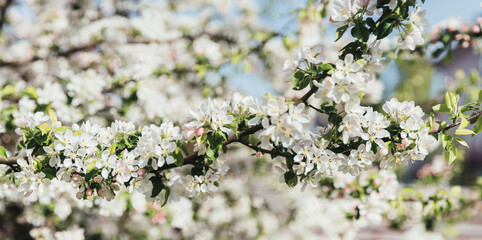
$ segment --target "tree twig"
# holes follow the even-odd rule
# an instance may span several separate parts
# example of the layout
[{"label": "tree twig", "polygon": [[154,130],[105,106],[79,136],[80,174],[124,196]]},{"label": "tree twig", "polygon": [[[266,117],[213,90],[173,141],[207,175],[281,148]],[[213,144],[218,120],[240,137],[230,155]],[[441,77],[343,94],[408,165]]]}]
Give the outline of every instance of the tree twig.
[{"label": "tree twig", "polygon": [[[461,122],[456,122],[446,127],[436,130],[430,131],[429,134],[437,134],[441,132],[452,128],[457,126],[461,124]],[[467,117],[467,121],[469,121],[482,115],[482,111],[481,111],[477,113],[468,118]]]},{"label": "tree twig", "polygon": [[0,164],[4,164],[8,165],[17,164],[17,160],[19,159],[23,159],[25,157],[10,157],[7,159],[6,159],[2,157],[0,157]]},{"label": "tree twig", "polygon": [[244,141],[240,139],[238,142],[258,152],[260,152],[277,156],[290,157],[294,156],[293,155],[289,153],[283,153],[271,150],[261,148],[248,143],[249,142]]},{"label": "tree twig", "polygon": [[[250,135],[259,131],[263,129],[262,125],[258,124],[241,132],[236,136],[236,135],[231,136],[228,140],[223,143],[223,147],[228,145],[235,142],[239,142],[243,137]],[[197,160],[202,159],[203,159],[205,155],[197,155],[197,153],[195,153],[185,158],[184,159],[183,165],[191,165],[195,164]],[[296,104],[302,103],[306,103],[307,101],[318,89],[317,87],[313,87],[301,98],[295,101]],[[167,164],[169,165],[165,165],[158,169],[159,170],[164,170],[171,169],[177,167],[179,167],[175,164]]]}]

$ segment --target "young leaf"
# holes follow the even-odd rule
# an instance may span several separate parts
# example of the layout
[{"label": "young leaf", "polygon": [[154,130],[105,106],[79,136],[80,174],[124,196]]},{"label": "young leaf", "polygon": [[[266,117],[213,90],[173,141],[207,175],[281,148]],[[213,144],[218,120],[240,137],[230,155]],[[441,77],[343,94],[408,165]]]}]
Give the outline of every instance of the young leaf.
[{"label": "young leaf", "polygon": [[445,153],[445,158],[449,165],[454,161],[455,161],[457,153],[457,149],[454,144],[450,144],[448,147],[448,149]]},{"label": "young leaf", "polygon": [[293,187],[297,185],[298,181],[298,177],[297,176],[294,172],[290,171],[289,171],[284,174],[284,178],[286,183],[289,187]]},{"label": "young leaf", "polygon": [[6,153],[6,149],[2,146],[0,146],[0,154],[6,161],[8,158],[8,157]]},{"label": "young leaf", "polygon": [[344,26],[338,28],[336,32],[336,40],[334,41],[338,41],[344,34],[348,28],[349,27],[348,25],[344,25]]},{"label": "young leaf", "polygon": [[475,132],[471,130],[467,129],[457,129],[455,132],[456,135],[468,135],[472,134],[475,135]]},{"label": "young leaf", "polygon": [[443,104],[438,104],[432,107],[432,110],[435,112],[442,112],[449,113],[450,111],[450,110],[445,103],[441,103]]},{"label": "young leaf", "polygon": [[465,117],[461,116],[460,119],[461,117],[461,123],[458,128],[458,130],[461,129],[459,130],[463,129],[468,126],[468,122]]},{"label": "young leaf", "polygon": [[468,148],[469,148],[469,146],[465,141],[458,137],[454,137],[456,138],[454,139],[462,145]]}]

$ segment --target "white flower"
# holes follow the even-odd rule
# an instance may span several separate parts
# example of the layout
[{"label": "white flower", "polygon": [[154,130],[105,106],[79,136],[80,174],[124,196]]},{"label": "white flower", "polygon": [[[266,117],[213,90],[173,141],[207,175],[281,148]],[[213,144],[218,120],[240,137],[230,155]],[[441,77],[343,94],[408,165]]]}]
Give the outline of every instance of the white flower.
[{"label": "white flower", "polygon": [[348,143],[350,138],[356,137],[360,137],[362,135],[362,131],[360,123],[360,118],[358,115],[350,113],[343,118],[342,125],[339,126],[338,131],[343,133],[342,134],[342,139],[343,143],[347,144]]},{"label": "white flower", "polygon": [[[170,155],[169,154],[175,151],[177,147],[177,145],[173,142],[169,142],[169,140],[167,139],[163,139],[160,144],[155,147],[155,153],[158,158],[157,162],[157,166],[162,167],[165,163],[170,164],[174,163],[174,157]],[[156,165],[156,161],[154,158],[153,163],[153,165]]]},{"label": "white flower", "polygon": [[101,176],[105,179],[107,179],[109,174],[110,169],[114,166],[115,166],[117,160],[117,156],[115,155],[110,155],[109,151],[107,150],[106,150],[102,152],[101,158],[96,160],[94,164],[97,169],[101,170]]},{"label": "white flower", "polygon": [[344,60],[345,61],[339,60],[337,60],[336,65],[336,69],[345,73],[346,74],[351,73],[355,73],[359,71],[363,68],[363,60],[359,60],[354,62],[354,56],[351,54],[346,54]]},{"label": "white flower", "polygon": [[294,158],[294,161],[299,163],[302,162],[303,159],[306,159],[307,162],[311,161],[313,158],[312,145],[311,141],[304,141],[297,145],[293,148],[293,151],[297,154]]},{"label": "white flower", "polygon": [[315,47],[310,49],[309,47],[305,46],[302,47],[303,56],[307,59],[309,63],[316,64],[318,64],[324,61],[325,59],[325,58],[321,53],[322,50],[320,46]]}]

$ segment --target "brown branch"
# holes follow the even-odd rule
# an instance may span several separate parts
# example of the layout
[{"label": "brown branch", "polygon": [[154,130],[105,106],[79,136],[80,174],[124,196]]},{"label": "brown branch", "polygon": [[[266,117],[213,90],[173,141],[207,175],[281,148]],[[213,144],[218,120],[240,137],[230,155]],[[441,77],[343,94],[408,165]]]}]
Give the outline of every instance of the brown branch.
[{"label": "brown branch", "polygon": [[19,159],[23,159],[25,157],[10,157],[7,159],[6,159],[2,157],[0,157],[0,164],[4,164],[9,165],[17,164],[17,160]]},{"label": "brown branch", "polygon": [[2,7],[0,11],[1,11],[0,14],[1,14],[0,19],[0,33],[2,32],[3,26],[6,20],[6,15],[7,9],[12,2],[13,4],[13,0],[7,0],[4,6]]},{"label": "brown branch", "polygon": [[[232,143],[236,142],[240,142],[243,137],[253,134],[263,129],[262,125],[260,124],[259,124],[240,132],[237,136],[235,135],[232,136],[228,138],[228,140],[223,143],[223,146],[226,146]],[[185,158],[184,159],[183,165],[193,165],[195,164],[197,160],[203,159],[205,155],[197,155],[197,153],[195,153]],[[302,103],[306,103],[307,101],[318,89],[317,87],[313,87],[301,98],[294,102],[297,104]],[[175,164],[167,164],[169,165],[165,165],[158,169],[159,171],[170,169],[177,167],[179,167]]]},{"label": "brown branch", "polygon": [[[452,128],[457,126],[461,124],[461,122],[456,122],[446,127],[436,130],[430,131],[429,134],[437,134],[444,131]],[[482,115],[482,111],[481,111],[477,113],[468,118],[467,117],[467,121],[469,121]]]}]

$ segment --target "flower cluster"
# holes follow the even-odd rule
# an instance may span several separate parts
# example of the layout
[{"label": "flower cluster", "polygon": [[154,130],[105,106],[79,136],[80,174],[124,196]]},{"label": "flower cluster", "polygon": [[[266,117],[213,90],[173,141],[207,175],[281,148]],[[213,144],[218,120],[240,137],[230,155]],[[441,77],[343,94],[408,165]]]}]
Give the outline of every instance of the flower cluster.
[{"label": "flower cluster", "polygon": [[28,118],[25,126],[18,129],[24,133],[25,138],[21,140],[22,152],[28,156],[29,162],[22,159],[17,161],[22,171],[15,173],[15,177],[22,183],[18,189],[28,195],[35,189],[43,190],[43,185],[49,183],[49,179],[57,178],[69,182],[73,182],[78,188],[77,197],[81,198],[94,195],[94,189],[98,195],[111,200],[115,195],[115,191],[124,186],[132,186],[136,188],[142,188],[142,192],[150,197],[150,192],[135,182],[142,182],[146,174],[168,164],[173,164],[176,160],[183,159],[177,144],[181,139],[180,129],[171,123],[164,123],[159,126],[150,125],[136,131],[132,123],[116,121],[109,128],[86,122],[81,125],[73,125],[72,128],[61,126],[60,122],[56,121],[56,116],[51,112],[50,118],[39,111],[32,118]]},{"label": "flower cluster", "polygon": [[397,29],[401,32],[397,40],[398,49],[408,49],[413,51],[417,45],[421,45],[425,42],[422,36],[428,25],[428,21],[425,18],[425,11],[418,5],[417,1],[402,1],[392,0],[381,3],[376,0],[335,0],[331,9],[332,13],[330,19],[335,25],[342,26],[337,30],[342,35],[349,27],[353,27],[352,35],[359,39],[367,40],[371,31],[377,36],[377,39],[381,39],[389,35],[393,29]]}]

